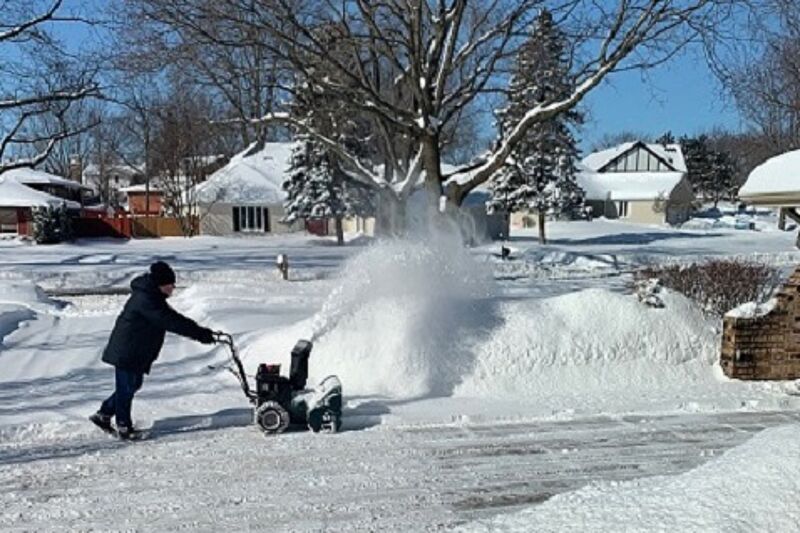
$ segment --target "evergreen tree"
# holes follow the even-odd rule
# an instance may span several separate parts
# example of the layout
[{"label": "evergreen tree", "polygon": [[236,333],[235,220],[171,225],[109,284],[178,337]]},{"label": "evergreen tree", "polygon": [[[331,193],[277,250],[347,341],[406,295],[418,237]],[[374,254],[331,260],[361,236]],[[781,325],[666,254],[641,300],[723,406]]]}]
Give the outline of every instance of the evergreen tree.
[{"label": "evergreen tree", "polygon": [[39,244],[54,244],[72,239],[73,235],[71,218],[65,205],[57,206],[38,207],[32,209],[33,234],[35,241]]},{"label": "evergreen tree", "polygon": [[[583,203],[583,193],[576,183],[578,148],[572,129],[582,122],[582,115],[574,109],[534,126],[526,134],[524,139],[512,153],[508,163],[494,176],[490,185],[492,196],[488,206],[490,211],[501,210],[512,212],[532,209],[538,213],[540,242],[546,242],[544,226],[546,214],[565,215]],[[519,50],[510,84],[508,106],[496,112],[501,137],[505,136],[527,111],[538,105],[567,97],[574,89],[574,77],[570,74],[566,35],[555,25],[550,11],[542,10],[535,24],[530,37]]]},{"label": "evergreen tree", "polygon": [[734,161],[727,153],[715,150],[710,147],[707,136],[701,135],[694,138],[682,137],[680,141],[686,164],[689,180],[696,196],[701,197],[706,201],[713,201],[715,208],[721,199],[732,197],[736,188],[736,169]]},{"label": "evergreen tree", "polygon": [[671,131],[667,131],[654,141],[657,143],[663,145],[673,144],[677,142],[674,136]]},{"label": "evergreen tree", "polygon": [[345,175],[336,162],[320,143],[308,135],[298,135],[296,139],[290,162],[289,175],[282,186],[287,193],[287,198],[284,205],[286,212],[284,220],[290,223],[296,220],[317,220],[333,218],[336,223],[337,241],[340,245],[344,243],[342,221],[345,216],[353,214],[362,214],[369,211],[366,192],[345,184]]}]

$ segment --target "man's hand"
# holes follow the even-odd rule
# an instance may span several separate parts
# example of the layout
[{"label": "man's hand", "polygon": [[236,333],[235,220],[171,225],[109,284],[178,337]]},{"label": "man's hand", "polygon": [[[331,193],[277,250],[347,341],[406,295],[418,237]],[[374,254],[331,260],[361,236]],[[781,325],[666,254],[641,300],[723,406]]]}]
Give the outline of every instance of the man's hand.
[{"label": "man's hand", "polygon": [[215,343],[214,332],[210,329],[206,328],[202,328],[197,340],[204,344],[211,344]]}]

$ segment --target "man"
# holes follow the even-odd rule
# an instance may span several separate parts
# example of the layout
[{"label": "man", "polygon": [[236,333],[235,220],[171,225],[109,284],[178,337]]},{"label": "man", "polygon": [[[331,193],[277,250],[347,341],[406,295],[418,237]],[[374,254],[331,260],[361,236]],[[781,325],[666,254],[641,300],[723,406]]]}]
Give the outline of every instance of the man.
[{"label": "man", "polygon": [[116,322],[102,357],[103,361],[115,367],[115,392],[103,402],[98,412],[89,417],[91,421],[105,431],[112,431],[111,418],[116,416],[116,433],[122,439],[133,439],[139,436],[131,422],[131,406],[134,395],[142,385],[144,374],[149,374],[152,364],[158,357],[167,331],[207,344],[215,343],[213,332],[172,309],[165,300],[173,294],[176,279],[174,271],[166,263],[159,261],[150,266],[149,273],[135,278],[131,283],[132,293]]}]

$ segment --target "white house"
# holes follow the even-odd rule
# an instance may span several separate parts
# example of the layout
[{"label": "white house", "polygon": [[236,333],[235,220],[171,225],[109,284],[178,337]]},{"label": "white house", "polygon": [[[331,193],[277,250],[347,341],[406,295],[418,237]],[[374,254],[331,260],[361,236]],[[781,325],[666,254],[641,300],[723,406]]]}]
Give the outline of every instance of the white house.
[{"label": "white house", "polygon": [[581,161],[578,183],[585,192],[586,204],[592,208],[593,216],[603,216],[631,222],[657,224],[680,224],[689,218],[694,195],[687,177],[687,169],[682,151],[679,144],[651,144],[635,141],[590,154]]},{"label": "white house", "polygon": [[281,219],[284,215],[283,203],[286,197],[282,185],[288,171],[291,156],[292,142],[267,143],[259,150],[254,144],[233,157],[226,165],[209,176],[206,181],[196,186],[194,191],[200,218],[200,230],[201,234],[222,235],[241,233],[282,233],[299,230],[301,226],[284,224]]}]

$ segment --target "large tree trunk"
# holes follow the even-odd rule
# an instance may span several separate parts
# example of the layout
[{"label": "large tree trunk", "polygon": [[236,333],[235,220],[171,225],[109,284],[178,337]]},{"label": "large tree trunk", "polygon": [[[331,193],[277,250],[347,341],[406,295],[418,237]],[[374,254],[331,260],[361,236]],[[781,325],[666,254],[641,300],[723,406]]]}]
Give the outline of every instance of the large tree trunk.
[{"label": "large tree trunk", "polygon": [[335,223],[337,242],[338,246],[344,246],[343,224],[343,220],[341,216],[337,216],[335,219]]},{"label": "large tree trunk", "polygon": [[392,192],[385,191],[380,193],[377,208],[375,230],[375,235],[383,237],[396,237],[404,234],[406,230],[406,202],[397,198]]},{"label": "large tree trunk", "polygon": [[546,244],[545,223],[545,215],[544,211],[540,210],[538,212],[538,220],[539,240],[540,244]]}]

